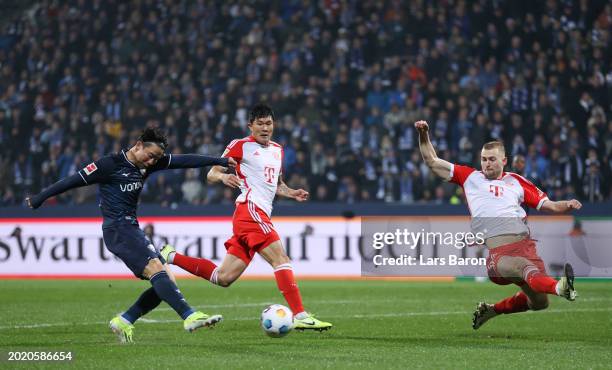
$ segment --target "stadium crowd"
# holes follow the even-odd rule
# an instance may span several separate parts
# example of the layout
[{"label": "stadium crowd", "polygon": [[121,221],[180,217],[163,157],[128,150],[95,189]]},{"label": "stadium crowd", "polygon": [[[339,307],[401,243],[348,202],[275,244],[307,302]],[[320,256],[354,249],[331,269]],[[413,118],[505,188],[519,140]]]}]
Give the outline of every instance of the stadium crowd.
[{"label": "stadium crowd", "polygon": [[[47,0],[35,5],[26,15],[5,25],[0,35],[0,205],[20,204],[24,197],[73,172],[106,153],[128,147],[147,124],[162,127],[169,135],[170,151],[220,155],[231,140],[247,135],[247,108],[259,101],[269,102],[276,112],[275,140],[285,147],[284,177],[289,186],[308,188],[314,201],[358,202],[362,201],[463,203],[461,190],[434,179],[421,161],[413,121],[428,119],[438,156],[454,162],[479,166],[479,150],[486,141],[503,139],[510,162],[521,154],[524,159],[523,175],[540,185],[554,199],[575,197],[590,202],[610,199],[612,172],[612,118],[611,113],[612,5],[606,0],[555,1],[509,0],[365,1],[345,0],[295,1]],[[232,203],[232,189],[206,185],[203,172],[191,170],[154,173],[144,187],[142,200],[163,205]],[[83,188],[56,199],[61,204],[96,202],[96,189]]]}]

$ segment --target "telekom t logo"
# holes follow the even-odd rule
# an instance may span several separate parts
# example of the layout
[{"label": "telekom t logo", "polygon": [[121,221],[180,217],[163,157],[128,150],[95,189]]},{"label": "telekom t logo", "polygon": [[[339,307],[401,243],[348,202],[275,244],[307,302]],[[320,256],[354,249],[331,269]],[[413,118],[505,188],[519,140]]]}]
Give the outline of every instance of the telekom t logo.
[{"label": "telekom t logo", "polygon": [[490,185],[489,187],[489,191],[495,195],[496,197],[500,197],[503,196],[503,187],[496,185]]},{"label": "telekom t logo", "polygon": [[266,166],[264,169],[264,175],[267,183],[273,183],[274,176],[275,172],[275,168],[273,167]]}]

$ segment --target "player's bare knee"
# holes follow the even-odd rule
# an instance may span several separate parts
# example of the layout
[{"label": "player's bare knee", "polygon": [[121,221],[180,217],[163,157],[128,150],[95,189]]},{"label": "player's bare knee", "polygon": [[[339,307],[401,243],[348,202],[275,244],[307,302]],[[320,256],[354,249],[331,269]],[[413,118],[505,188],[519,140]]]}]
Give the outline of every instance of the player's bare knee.
[{"label": "player's bare knee", "polygon": [[226,288],[232,285],[236,278],[235,278],[228,273],[220,272],[219,272],[217,276],[217,285]]},{"label": "player's bare knee", "polygon": [[274,256],[274,257],[270,262],[271,265],[273,269],[276,269],[277,267],[282,265],[291,263],[291,259],[284,253]]}]

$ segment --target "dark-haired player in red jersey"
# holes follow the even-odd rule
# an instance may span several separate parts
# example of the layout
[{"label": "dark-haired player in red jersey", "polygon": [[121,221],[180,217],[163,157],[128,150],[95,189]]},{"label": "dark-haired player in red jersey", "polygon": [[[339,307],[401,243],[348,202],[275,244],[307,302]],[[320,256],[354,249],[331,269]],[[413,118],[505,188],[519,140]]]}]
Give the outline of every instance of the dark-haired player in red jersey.
[{"label": "dark-haired player in red jersey", "polygon": [[213,167],[207,177],[209,182],[216,183],[221,182],[227,186],[240,189],[241,193],[236,200],[236,207],[233,217],[233,236],[224,244],[228,252],[220,266],[207,259],[190,257],[177,253],[173,247],[167,245],[161,251],[162,256],[170,263],[178,266],[219,286],[228,287],[241,276],[252,260],[255,253],[259,253],[273,268],[278,287],[294,314],[294,328],[300,330],[327,330],[333,327],[331,323],[321,321],[305,311],[299,290],[294,277],[291,262],[270,219],[273,199],[277,195],[303,202],[308,199],[309,193],[302,189],[291,189],[283,181],[281,176],[283,153],[282,146],[271,140],[274,123],[274,113],[268,105],[259,104],[250,109],[248,126],[252,134],[245,138],[231,141],[222,157],[232,158],[237,162],[236,171],[238,176],[226,173],[222,167],[218,166]]},{"label": "dark-haired player in red jersey", "polygon": [[573,269],[570,264],[565,264],[564,276],[558,281],[547,275],[543,261],[537,254],[535,241],[530,238],[529,230],[524,221],[526,215],[522,204],[538,210],[560,213],[581,208],[581,203],[574,199],[567,201],[552,201],[538,188],[520,175],[502,171],[507,161],[503,144],[498,141],[487,143],[483,146],[481,153],[481,171],[465,166],[450,163],[437,157],[428,135],[428,125],[426,121],[416,121],[415,126],[419,135],[420,150],[426,164],[437,176],[463,187],[472,219],[472,232],[484,232],[485,244],[488,248],[487,271],[491,281],[499,285],[516,284],[522,289],[514,295],[494,304],[478,303],[473,319],[473,328],[477,329],[490,319],[500,314],[507,314],[532,310],[541,310],[548,307],[548,294],[561,296],[572,302],[576,297]]}]

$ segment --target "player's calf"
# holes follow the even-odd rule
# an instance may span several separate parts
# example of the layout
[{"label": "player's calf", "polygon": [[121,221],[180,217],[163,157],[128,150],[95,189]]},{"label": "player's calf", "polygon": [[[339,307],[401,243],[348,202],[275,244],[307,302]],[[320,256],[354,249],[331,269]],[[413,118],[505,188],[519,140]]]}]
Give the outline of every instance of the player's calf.
[{"label": "player's calf", "polygon": [[549,306],[549,302],[546,296],[543,297],[545,298],[536,300],[532,299],[529,302],[529,306],[530,310],[536,311],[543,310],[547,309]]}]

